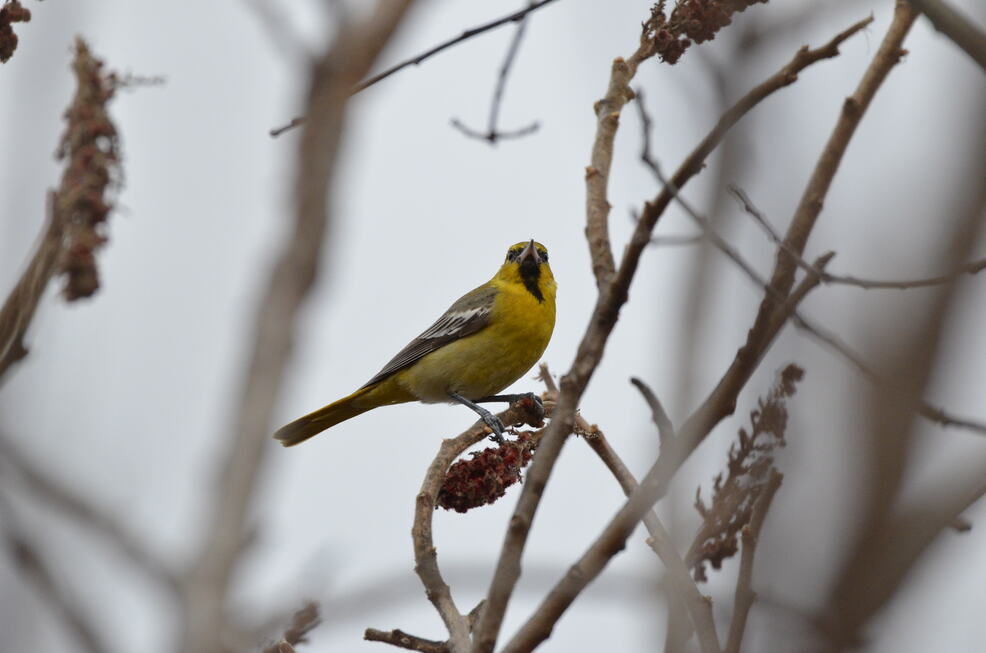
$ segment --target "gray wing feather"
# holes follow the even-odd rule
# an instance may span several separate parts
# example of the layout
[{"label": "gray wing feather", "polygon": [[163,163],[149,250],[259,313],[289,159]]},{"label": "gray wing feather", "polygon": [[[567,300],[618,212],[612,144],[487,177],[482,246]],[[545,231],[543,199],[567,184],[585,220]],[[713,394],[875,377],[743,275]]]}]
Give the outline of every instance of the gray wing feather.
[{"label": "gray wing feather", "polygon": [[372,378],[363,387],[365,388],[381,381],[397,372],[410,366],[425,356],[458,339],[478,332],[488,324],[494,298],[497,292],[495,288],[482,286],[468,293],[455,302],[438,320],[407,345]]}]

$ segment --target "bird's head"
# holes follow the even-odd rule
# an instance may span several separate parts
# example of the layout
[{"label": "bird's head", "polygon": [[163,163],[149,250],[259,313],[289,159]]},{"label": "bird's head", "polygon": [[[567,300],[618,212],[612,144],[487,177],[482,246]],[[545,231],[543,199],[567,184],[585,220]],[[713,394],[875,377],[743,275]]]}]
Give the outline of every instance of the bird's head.
[{"label": "bird's head", "polygon": [[497,276],[505,281],[522,283],[540,303],[548,296],[553,300],[555,291],[555,281],[548,262],[548,253],[546,247],[532,240],[518,243],[508,249],[504,263]]}]

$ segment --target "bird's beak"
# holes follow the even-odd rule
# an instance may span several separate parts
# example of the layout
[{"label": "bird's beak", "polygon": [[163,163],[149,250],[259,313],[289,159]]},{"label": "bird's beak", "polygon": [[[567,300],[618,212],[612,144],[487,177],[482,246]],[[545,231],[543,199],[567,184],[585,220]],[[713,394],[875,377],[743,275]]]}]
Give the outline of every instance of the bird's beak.
[{"label": "bird's beak", "polygon": [[523,265],[526,261],[530,260],[535,266],[540,264],[542,261],[535,245],[535,242],[532,238],[521,252],[517,260],[519,264]]}]

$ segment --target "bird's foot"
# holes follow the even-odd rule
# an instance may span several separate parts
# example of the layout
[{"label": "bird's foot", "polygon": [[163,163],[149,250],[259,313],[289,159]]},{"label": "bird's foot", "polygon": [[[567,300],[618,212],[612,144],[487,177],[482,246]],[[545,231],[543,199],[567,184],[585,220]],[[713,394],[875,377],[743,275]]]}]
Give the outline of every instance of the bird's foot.
[{"label": "bird's foot", "polygon": [[486,413],[481,415],[482,420],[492,432],[488,439],[498,444],[504,444],[504,439],[503,435],[505,427],[500,419],[495,415],[487,411],[483,411]]}]

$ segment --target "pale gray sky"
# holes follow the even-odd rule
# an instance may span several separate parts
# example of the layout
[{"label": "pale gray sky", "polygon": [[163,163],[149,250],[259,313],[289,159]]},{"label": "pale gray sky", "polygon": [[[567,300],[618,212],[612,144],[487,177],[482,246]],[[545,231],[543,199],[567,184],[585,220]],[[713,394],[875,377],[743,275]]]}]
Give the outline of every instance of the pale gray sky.
[{"label": "pale gray sky", "polygon": [[[297,114],[305,69],[280,52],[244,0],[186,4],[121,0],[30,3],[35,20],[17,28],[22,45],[0,72],[0,275],[4,294],[18,274],[41,225],[45,189],[56,184],[61,170],[52,159],[71,87],[69,46],[78,33],[116,70],[167,77],[166,85],[121,93],[111,106],[123,139],[126,183],[100,264],[104,285],[95,299],[67,307],[50,293],[28,337],[31,354],[0,391],[0,426],[47,467],[126,521],[174,561],[193,549],[241,370],[255,301],[291,216],[289,198],[296,133],[272,140],[266,132]],[[584,172],[594,127],[592,104],[603,93],[612,57],[631,54],[648,4],[563,0],[533,15],[500,115],[504,130],[540,121],[539,133],[492,149],[449,128],[450,117],[484,127],[491,91],[512,27],[485,35],[383,82],[354,100],[321,277],[309,304],[277,421],[285,422],[354,390],[457,297],[492,276],[508,245],[533,236],[548,246],[559,287],[557,328],[544,359],[559,374],[569,365],[596,296],[584,239]],[[295,449],[271,451],[256,515],[260,536],[237,585],[246,611],[295,607],[305,596],[340,601],[387,581],[363,613],[326,618],[306,651],[384,650],[361,640],[364,627],[399,628],[436,639],[444,631],[415,578],[409,534],[415,493],[442,437],[460,432],[474,420],[465,408],[409,404],[367,413]],[[949,189],[984,106],[986,76],[921,19],[906,43],[910,53],[883,87],[850,148],[807,252],[838,251],[832,270],[876,278],[933,274],[921,256],[940,231],[941,189]],[[723,423],[682,472],[678,514],[683,537],[697,524],[689,505],[697,482],[708,487],[736,430],[782,363],[796,359],[809,372],[792,408],[785,482],[767,524],[758,591],[806,610],[821,604],[851,521],[853,441],[862,427],[848,408],[863,385],[846,364],[792,331],[783,335],[743,394],[736,417]],[[814,65],[746,118],[737,180],[776,224],[785,226],[845,95],[850,94],[887,28],[892,2],[843,2],[778,35],[730,72],[730,100],[781,66],[803,42],[818,45],[873,10],[874,26],[844,44],[840,58]],[[611,343],[583,403],[583,415],[602,427],[635,473],[644,474],[656,453],[656,432],[628,376],[641,376],[663,397],[681,397],[674,353],[680,345],[683,276],[693,248],[661,248],[647,252]],[[973,651],[986,633],[978,608],[986,599],[986,532],[978,525],[970,534],[945,536],[875,631],[873,651]],[[621,504],[620,489],[581,441],[567,444],[541,507],[524,561],[535,577],[523,580],[503,630],[511,633]],[[74,528],[46,518],[35,527],[78,596],[122,651],[166,652],[173,623],[164,598]],[[662,628],[664,606],[639,598],[661,571],[639,534],[561,621],[545,651],[650,651]],[[666,169],[674,168],[716,119],[719,109],[698,47],[673,68],[650,60],[637,75],[655,122],[652,147]],[[518,488],[502,501],[467,515],[436,513],[436,542],[458,603],[468,609],[483,596]],[[700,393],[718,379],[748,329],[761,292],[727,262],[715,258],[715,308],[697,329],[703,343],[692,371]],[[984,279],[974,279],[934,398],[960,414],[986,419],[982,390],[986,360]],[[891,315],[904,322],[915,295],[822,288],[804,308],[861,350],[878,341]],[[0,627],[9,650],[77,651],[43,605],[3,559],[0,563]],[[521,3],[424,1],[380,63],[388,65]],[[641,131],[634,110],[624,113],[611,185],[613,243],[618,254],[632,229],[629,210],[655,194],[656,184],[637,160]],[[915,492],[954,465],[986,457],[986,442],[972,436],[928,429],[942,446],[915,475]],[[772,247],[735,207],[728,207],[729,238],[766,274]],[[768,633],[756,607],[748,650],[797,651],[799,632]],[[314,45],[321,31],[314,0],[283,3],[293,25]],[[756,5],[738,20],[777,22],[807,2]],[[688,189],[688,195],[706,211],[718,158]],[[660,222],[659,235],[695,232],[676,208]],[[701,48],[713,60],[728,60],[734,44],[728,33]],[[728,613],[732,575],[707,588]],[[955,4],[986,24],[980,1],[956,0]],[[673,420],[685,417],[690,405],[670,405]],[[541,390],[529,377],[514,389]]]}]

